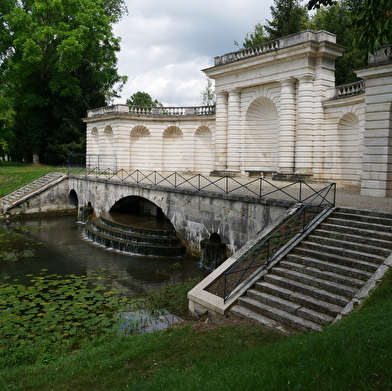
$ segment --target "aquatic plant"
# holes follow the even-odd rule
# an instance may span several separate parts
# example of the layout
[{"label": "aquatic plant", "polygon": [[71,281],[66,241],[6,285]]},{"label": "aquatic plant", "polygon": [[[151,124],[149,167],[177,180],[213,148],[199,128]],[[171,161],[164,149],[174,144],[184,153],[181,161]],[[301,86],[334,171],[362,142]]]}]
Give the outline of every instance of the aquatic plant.
[{"label": "aquatic plant", "polygon": [[0,286],[0,342],[9,339],[16,341],[34,340],[55,343],[66,340],[76,345],[82,341],[95,339],[107,333],[116,333],[118,329],[119,318],[115,315],[124,309],[128,301],[123,292],[112,288],[111,284],[106,284],[104,278],[97,275],[91,276],[82,276],[68,275],[64,277],[57,275],[42,275],[35,277],[29,274],[31,285],[27,286],[16,283],[7,283]]}]

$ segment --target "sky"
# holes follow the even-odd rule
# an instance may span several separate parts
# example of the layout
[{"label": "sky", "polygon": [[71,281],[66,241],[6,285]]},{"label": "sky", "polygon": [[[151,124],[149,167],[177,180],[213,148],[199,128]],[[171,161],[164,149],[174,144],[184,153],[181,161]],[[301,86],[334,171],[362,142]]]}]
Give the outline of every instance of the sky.
[{"label": "sky", "polygon": [[207,84],[206,76],[201,70],[213,66],[214,57],[240,49],[233,42],[237,41],[241,46],[247,32],[251,32],[256,23],[265,23],[265,19],[271,20],[270,8],[274,0],[126,0],[129,15],[123,17],[122,21],[114,26],[114,34],[121,38],[121,52],[117,53],[119,74],[128,76],[128,80],[121,93],[121,97],[114,100],[115,104],[126,103],[126,99],[138,91],[146,92],[166,106],[199,106],[202,102],[201,94]]}]

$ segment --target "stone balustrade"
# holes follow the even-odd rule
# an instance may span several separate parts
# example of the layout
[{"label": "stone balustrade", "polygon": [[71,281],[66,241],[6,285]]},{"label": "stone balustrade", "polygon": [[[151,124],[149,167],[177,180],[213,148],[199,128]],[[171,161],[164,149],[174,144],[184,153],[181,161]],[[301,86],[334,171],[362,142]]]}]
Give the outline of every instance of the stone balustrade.
[{"label": "stone balustrade", "polygon": [[360,80],[360,81],[344,85],[338,86],[335,87],[335,94],[333,98],[334,99],[345,98],[363,93],[365,92],[366,86],[365,80]]},{"label": "stone balustrade", "polygon": [[88,117],[92,117],[106,115],[110,114],[123,113],[130,114],[140,116],[194,116],[215,115],[215,105],[206,106],[190,107],[162,107],[140,106],[136,106],[120,104],[116,105],[89,110],[87,114]]},{"label": "stone balustrade", "polygon": [[294,34],[278,39],[270,41],[234,52],[215,57],[214,60],[214,65],[217,66],[226,64],[252,57],[280,49],[289,47],[310,41],[314,41],[318,42],[323,41],[327,41],[334,42],[331,34],[325,31],[320,31],[316,32],[309,30],[308,30]]},{"label": "stone balustrade", "polygon": [[368,59],[368,64],[371,65],[377,64],[378,65],[382,63],[390,63],[392,60],[392,44],[388,44],[383,46],[373,54],[369,54]]}]

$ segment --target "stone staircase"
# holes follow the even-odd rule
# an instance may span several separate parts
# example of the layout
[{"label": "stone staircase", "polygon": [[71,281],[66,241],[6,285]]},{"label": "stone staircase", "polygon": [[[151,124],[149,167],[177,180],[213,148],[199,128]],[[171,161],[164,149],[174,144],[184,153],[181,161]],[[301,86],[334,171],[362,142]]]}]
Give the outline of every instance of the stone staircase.
[{"label": "stone staircase", "polygon": [[369,280],[392,253],[392,214],[373,211],[365,211],[348,208],[336,208],[331,215],[320,224],[303,240],[296,246],[274,267],[248,290],[244,296],[240,297],[231,312],[238,316],[248,318],[261,324],[288,332],[293,330],[308,331],[321,331],[323,326],[331,323],[351,306],[351,302],[361,289],[365,289],[370,285]]},{"label": "stone staircase", "polygon": [[0,213],[5,214],[9,209],[23,201],[34,195],[38,192],[43,190],[62,180],[66,175],[64,174],[52,172],[45,175],[10,193],[1,198],[0,199]]}]

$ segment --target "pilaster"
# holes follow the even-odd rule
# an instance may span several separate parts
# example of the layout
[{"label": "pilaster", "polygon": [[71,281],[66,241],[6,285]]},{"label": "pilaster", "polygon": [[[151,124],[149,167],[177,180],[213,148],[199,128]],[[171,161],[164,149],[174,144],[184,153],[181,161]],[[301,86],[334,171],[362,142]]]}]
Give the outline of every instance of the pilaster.
[{"label": "pilaster", "polygon": [[220,92],[216,94],[216,110],[215,133],[215,162],[214,171],[221,171],[226,170],[227,164],[227,143],[228,121],[228,98],[226,92]]},{"label": "pilaster", "polygon": [[228,103],[228,122],[227,145],[227,169],[230,171],[239,171],[240,169],[241,131],[240,122],[241,124],[240,111],[240,89],[236,89],[229,92]]},{"label": "pilaster", "polygon": [[296,125],[295,108],[295,89],[296,79],[292,78],[281,81],[281,104],[279,117],[280,121],[279,144],[279,156],[278,160],[279,168],[279,173],[284,174],[291,174],[294,172],[295,158],[295,129]]},{"label": "pilaster", "polygon": [[313,170],[312,164],[313,162],[313,149],[314,105],[313,74],[307,74],[299,77],[297,108],[297,128],[295,146],[295,169],[296,173],[311,174]]}]

